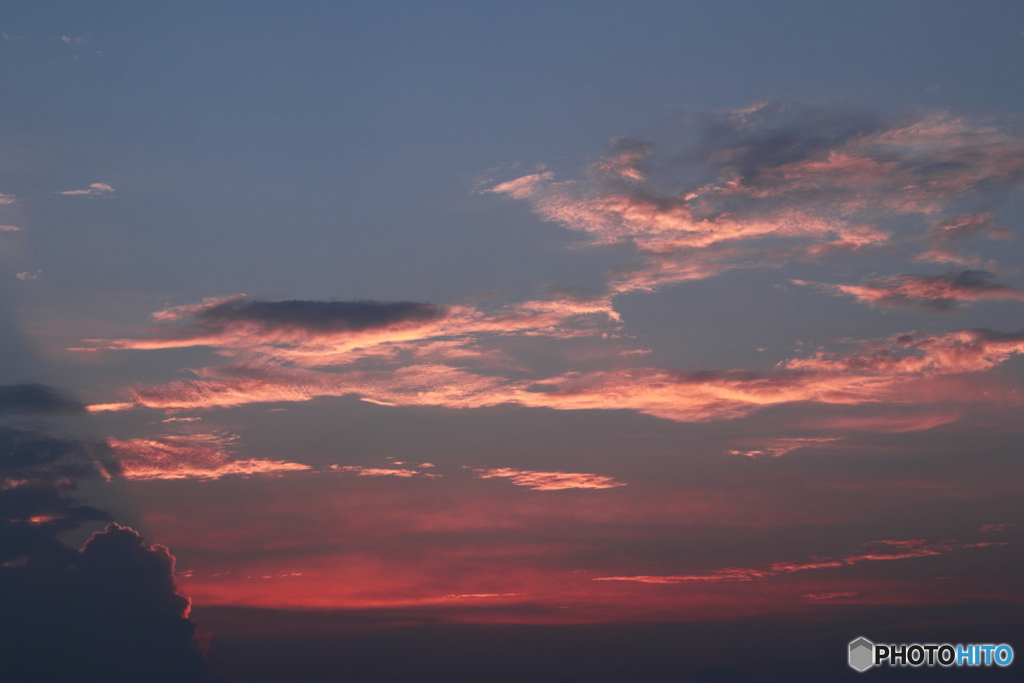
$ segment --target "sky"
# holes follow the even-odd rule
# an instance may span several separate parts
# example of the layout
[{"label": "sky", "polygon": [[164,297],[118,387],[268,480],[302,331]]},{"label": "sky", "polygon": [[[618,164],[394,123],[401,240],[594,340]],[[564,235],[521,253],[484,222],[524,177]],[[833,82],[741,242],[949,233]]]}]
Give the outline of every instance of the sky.
[{"label": "sky", "polygon": [[[848,642],[1006,643],[1021,649],[1024,360],[1024,87],[1024,7],[1014,2],[891,1],[278,2],[13,2],[0,9],[0,494],[0,597],[30,629],[5,629],[3,653],[17,680],[158,680],[277,681],[717,682],[846,680]],[[964,671],[921,668],[866,673],[901,680],[955,680]],[[1010,680],[997,666],[970,674]]]}]

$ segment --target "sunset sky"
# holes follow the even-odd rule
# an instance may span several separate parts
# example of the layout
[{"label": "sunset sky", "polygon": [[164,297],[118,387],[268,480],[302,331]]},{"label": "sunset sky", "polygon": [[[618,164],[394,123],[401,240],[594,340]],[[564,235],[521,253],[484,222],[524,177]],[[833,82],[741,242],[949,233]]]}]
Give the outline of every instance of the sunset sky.
[{"label": "sunset sky", "polygon": [[[169,550],[213,673],[226,681],[480,681],[590,683],[846,680],[846,643],[861,635],[879,642],[1008,642],[1023,653],[1024,467],[1024,4],[990,0],[415,2],[14,2],[0,8],[0,451],[4,493],[20,486],[15,444],[32,434],[88,445],[94,476],[81,475],[74,497]],[[109,522],[97,513],[59,527],[62,512],[4,522],[43,525],[75,549]]]}]

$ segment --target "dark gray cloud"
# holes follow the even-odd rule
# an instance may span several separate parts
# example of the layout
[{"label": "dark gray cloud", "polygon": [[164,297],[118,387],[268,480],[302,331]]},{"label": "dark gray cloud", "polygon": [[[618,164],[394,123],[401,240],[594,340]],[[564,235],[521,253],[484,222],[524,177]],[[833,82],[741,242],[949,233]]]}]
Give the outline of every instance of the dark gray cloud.
[{"label": "dark gray cloud", "polygon": [[93,536],[80,551],[62,547],[30,557],[25,564],[0,567],[0,603],[5,617],[0,621],[0,654],[6,679],[23,683],[53,683],[61,681],[89,683],[189,683],[207,680],[202,654],[195,641],[195,624],[187,619],[188,600],[177,594],[173,574],[173,558],[163,546],[147,546],[134,530],[113,524]]},{"label": "dark gray cloud", "polygon": [[[21,683],[83,682],[134,683],[143,681],[181,683],[206,680],[202,655],[195,640],[195,625],[187,619],[188,600],[177,594],[173,574],[173,560],[166,548],[146,546],[135,531],[112,524],[92,537],[81,551],[66,546],[58,539],[60,533],[79,528],[84,522],[111,521],[110,513],[82,503],[73,496],[76,478],[115,474],[120,471],[107,444],[51,435],[35,430],[0,425],[0,615],[0,660],[4,679]],[[51,388],[37,384],[0,386],[0,415],[74,413],[82,406]]]},{"label": "dark gray cloud", "polygon": [[294,300],[273,302],[235,299],[204,308],[197,312],[196,317],[201,325],[217,328],[239,323],[255,324],[268,331],[291,329],[326,333],[363,330],[384,327],[405,322],[426,322],[444,317],[447,311],[445,307],[415,302],[343,301],[324,301]]},{"label": "dark gray cloud", "polygon": [[72,414],[84,412],[84,405],[73,398],[64,395],[52,388],[45,385],[32,383],[0,386],[0,415],[21,414]]}]

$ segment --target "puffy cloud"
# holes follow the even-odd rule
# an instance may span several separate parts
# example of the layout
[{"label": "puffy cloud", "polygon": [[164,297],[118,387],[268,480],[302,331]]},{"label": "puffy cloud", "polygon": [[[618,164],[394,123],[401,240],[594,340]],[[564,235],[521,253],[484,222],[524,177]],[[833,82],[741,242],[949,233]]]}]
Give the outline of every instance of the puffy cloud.
[{"label": "puffy cloud", "polygon": [[[109,513],[81,503],[72,496],[76,478],[121,472],[107,444],[53,436],[34,430],[0,426],[0,612],[0,653],[6,678],[22,681],[95,680],[126,683],[142,680],[181,683],[206,680],[202,655],[194,637],[195,625],[187,619],[189,601],[177,593],[173,575],[173,559],[163,546],[147,547],[135,531],[112,524],[92,537],[80,552],[59,542],[57,534],[77,528],[84,522],[111,521]],[[81,412],[82,405],[51,388],[36,384],[0,386],[0,416],[53,415]]]},{"label": "puffy cloud", "polygon": [[942,275],[901,275],[879,279],[863,285],[824,285],[823,287],[839,295],[852,295],[860,302],[875,306],[889,307],[910,306],[936,311],[949,311],[955,304],[988,300],[1024,300],[1024,291],[1005,285],[993,282],[993,274],[983,270],[965,270],[960,272]]},{"label": "puffy cloud", "polygon": [[815,558],[803,561],[780,561],[752,567],[730,568],[716,570],[702,574],[665,576],[619,576],[594,578],[598,581],[624,581],[644,583],[671,584],[687,582],[745,581],[769,578],[777,575],[806,570],[840,567],[867,561],[895,560],[937,555],[953,550],[956,546],[950,543],[928,541],[920,540],[880,541],[867,544],[862,552],[839,557],[825,558]]},{"label": "puffy cloud", "polygon": [[113,683],[127,683],[144,680],[159,683],[184,683],[208,681],[202,656],[195,639],[195,624],[188,620],[189,601],[176,592],[173,558],[164,546],[147,546],[134,530],[111,523],[103,532],[95,533],[80,551],[71,549],[46,557],[35,557],[24,565],[0,567],[0,599],[5,617],[0,624],[0,654],[3,658],[5,675],[14,680],[101,680]]},{"label": "puffy cloud", "polygon": [[519,470],[508,468],[497,468],[495,469],[474,469],[477,477],[486,479],[491,478],[508,478],[516,485],[529,487],[534,490],[594,489],[604,489],[625,486],[623,482],[619,482],[610,477],[584,473],[549,472],[525,470]]}]

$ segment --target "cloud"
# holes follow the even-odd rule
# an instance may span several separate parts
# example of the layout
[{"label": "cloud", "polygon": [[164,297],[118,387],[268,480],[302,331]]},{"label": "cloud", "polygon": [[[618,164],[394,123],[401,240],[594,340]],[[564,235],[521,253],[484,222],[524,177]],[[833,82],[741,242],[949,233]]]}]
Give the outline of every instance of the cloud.
[{"label": "cloud", "polygon": [[821,593],[812,593],[803,595],[804,598],[812,600],[830,600],[839,598],[852,597],[859,595],[857,592],[825,592]]},{"label": "cloud", "polygon": [[182,410],[235,406],[255,402],[304,401],[320,396],[356,395],[363,400],[384,405],[429,405],[453,408],[476,408],[504,404],[565,410],[626,409],[676,421],[693,422],[739,418],[773,405],[807,401],[830,404],[905,402],[913,394],[915,400],[971,400],[959,387],[934,385],[929,393],[921,393],[921,384],[940,376],[989,370],[1024,350],[1024,333],[1004,334],[983,330],[965,330],[939,335],[912,333],[860,343],[854,350],[843,353],[817,352],[810,356],[788,360],[769,371],[735,370],[689,372],[663,368],[641,368],[583,373],[571,372],[541,380],[517,380],[436,364],[418,364],[383,370],[320,371],[274,363],[251,366],[228,366],[197,369],[198,379],[129,389],[130,403],[89,406],[91,410],[117,410],[135,407]]},{"label": "cloud", "polygon": [[327,468],[332,471],[349,472],[361,476],[381,477],[382,476],[391,476],[403,478],[409,478],[417,476],[434,477],[438,477],[439,475],[424,473],[413,469],[397,468],[368,468],[360,466],[348,466],[332,465]]},{"label": "cloud", "polygon": [[950,249],[936,248],[923,252],[913,258],[914,262],[943,263],[954,263],[962,265],[978,265],[982,260],[980,256],[971,254],[964,254]]},{"label": "cloud", "polygon": [[84,412],[85,406],[73,398],[68,397],[45,385],[39,384],[0,385],[0,415],[11,414],[74,414]]},{"label": "cloud", "polygon": [[619,320],[608,299],[586,300],[568,298],[524,302],[485,312],[470,305],[444,307],[425,303],[360,301],[338,302],[302,301],[260,302],[240,296],[206,300],[202,304],[174,307],[153,315],[162,324],[146,339],[88,340],[95,345],[89,349],[156,349],[207,346],[254,357],[311,367],[349,364],[364,358],[390,359],[402,353],[443,358],[481,356],[472,346],[480,338],[512,335],[569,338],[600,334],[600,323]]},{"label": "cloud", "polygon": [[937,555],[953,550],[956,546],[950,543],[919,540],[877,541],[865,545],[865,550],[859,553],[833,558],[813,558],[809,560],[792,562],[784,561],[750,567],[721,569],[702,574],[665,576],[619,576],[594,578],[597,581],[624,581],[644,583],[669,584],[689,582],[751,581],[799,571],[847,566],[866,561],[896,560]]},{"label": "cloud", "polygon": [[20,231],[21,228],[16,226],[8,225],[0,225],[0,231]]},{"label": "cloud", "polygon": [[811,447],[826,443],[842,440],[843,437],[791,437],[787,438],[770,439],[766,444],[761,444],[760,448],[751,450],[730,450],[726,452],[735,455],[741,455],[749,457],[758,457],[762,456],[779,457],[785,455],[794,450],[802,448]]},{"label": "cloud", "polygon": [[33,271],[18,272],[15,276],[20,280],[27,281],[36,280],[40,278],[42,274],[42,270],[37,270]]},{"label": "cloud", "polygon": [[197,683],[207,680],[202,654],[195,640],[195,624],[188,620],[189,601],[177,593],[173,573],[175,560],[162,545],[147,546],[134,530],[114,524],[93,535],[81,550],[63,548],[60,552],[34,557],[32,563],[0,567],[0,601],[4,606],[4,618],[0,623],[0,655],[3,659],[5,675],[14,680],[62,680],[149,681],[156,683]]},{"label": "cloud", "polygon": [[964,198],[989,197],[1005,189],[1019,187],[1024,173],[1024,138],[1018,132],[979,124],[941,112],[925,112],[893,119],[837,107],[829,108],[777,101],[691,118],[701,142],[675,151],[627,138],[614,140],[604,159],[592,166],[586,179],[557,180],[552,172],[533,173],[495,186],[489,191],[531,203],[537,215],[587,235],[590,245],[631,244],[644,258],[643,264],[611,281],[611,292],[649,291],[674,282],[714,276],[733,268],[821,258],[832,254],[864,252],[892,244],[900,217],[931,217],[930,239],[939,242],[968,237],[1005,238],[1010,234],[983,215],[942,216]]},{"label": "cloud", "polygon": [[508,468],[499,468],[495,469],[474,469],[477,477],[485,479],[492,478],[508,478],[516,485],[529,487],[534,490],[559,490],[576,488],[587,489],[604,489],[625,486],[623,482],[617,482],[613,478],[594,474],[519,470]]},{"label": "cloud", "polygon": [[[5,618],[0,619],[0,658],[6,679],[37,681],[78,680],[192,682],[207,681],[201,652],[195,639],[195,625],[187,619],[189,601],[177,593],[173,573],[173,559],[163,546],[146,546],[135,531],[113,524],[93,535],[81,550],[66,547],[57,536],[89,522],[111,521],[110,513],[81,503],[72,496],[77,478],[117,474],[121,471],[107,444],[53,436],[40,431],[0,425],[0,600]],[[50,387],[38,384],[0,385],[0,419],[26,415],[56,416],[81,412],[83,406]]]},{"label": "cloud", "polygon": [[89,186],[89,189],[65,191],[59,192],[59,194],[70,196],[108,196],[114,192],[114,188],[108,184],[102,183],[94,183]]},{"label": "cloud", "polygon": [[941,275],[900,275],[878,279],[864,285],[821,285],[837,295],[851,295],[859,302],[881,307],[913,307],[942,312],[949,311],[954,305],[985,300],[1024,300],[1024,291],[1005,285],[993,282],[994,274],[983,270],[965,270],[960,272]]},{"label": "cloud", "polygon": [[8,205],[13,204],[18,201],[16,197],[17,196],[5,194],[0,194],[0,205]]},{"label": "cloud", "polygon": [[1014,237],[1011,231],[995,224],[991,216],[983,214],[957,216],[937,222],[928,229],[927,237],[934,242],[939,243],[980,238],[986,238],[996,240],[1008,240]]},{"label": "cloud", "polygon": [[124,478],[139,480],[166,479],[194,479],[213,480],[229,475],[245,475],[310,470],[309,465],[279,460],[245,459],[235,459],[229,451],[237,437],[217,434],[192,434],[188,435],[162,435],[154,438],[121,440],[112,438],[107,441],[118,459]]},{"label": "cloud", "polygon": [[1018,525],[1015,523],[1000,523],[998,524],[985,524],[980,527],[980,531],[985,532],[997,532],[1004,531]]}]

